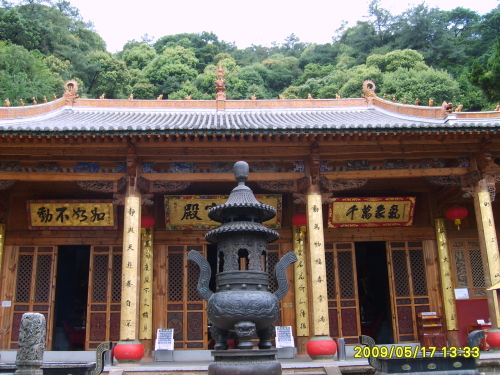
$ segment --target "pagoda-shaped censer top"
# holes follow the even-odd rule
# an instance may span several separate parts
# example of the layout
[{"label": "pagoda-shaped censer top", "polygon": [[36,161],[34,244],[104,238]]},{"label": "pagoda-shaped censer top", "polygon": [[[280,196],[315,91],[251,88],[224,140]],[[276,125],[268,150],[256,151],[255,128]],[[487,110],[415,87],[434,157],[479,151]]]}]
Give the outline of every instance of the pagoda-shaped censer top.
[{"label": "pagoda-shaped censer top", "polygon": [[212,243],[216,243],[223,237],[230,235],[247,233],[257,235],[265,239],[267,243],[273,242],[279,238],[279,233],[273,230],[266,228],[262,223],[275,217],[277,212],[274,207],[258,202],[250,188],[244,184],[248,178],[249,172],[249,167],[247,163],[243,161],[235,162],[234,171],[235,177],[238,182],[238,186],[233,189],[226,203],[214,207],[209,210],[208,215],[211,219],[222,224],[220,227],[209,232],[205,236],[207,240]]}]

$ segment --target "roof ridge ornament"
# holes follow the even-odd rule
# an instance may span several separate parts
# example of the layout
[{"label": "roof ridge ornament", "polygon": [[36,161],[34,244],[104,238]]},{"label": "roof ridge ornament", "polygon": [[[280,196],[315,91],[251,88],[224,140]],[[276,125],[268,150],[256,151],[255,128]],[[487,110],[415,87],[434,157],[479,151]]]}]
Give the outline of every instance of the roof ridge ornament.
[{"label": "roof ridge ornament", "polygon": [[65,92],[62,97],[66,100],[66,104],[70,105],[73,104],[75,99],[80,97],[77,93],[78,89],[78,82],[75,80],[71,80],[66,82],[64,86]]},{"label": "roof ridge ornament", "polygon": [[216,71],[217,76],[215,88],[216,90],[216,100],[225,100],[227,95],[223,92],[226,90],[225,83],[225,79],[223,78],[225,74],[225,70],[222,66],[222,60],[219,60],[219,65]]},{"label": "roof ridge ornament", "polygon": [[375,92],[376,88],[376,86],[374,82],[370,80],[365,80],[362,87],[364,94],[363,96],[367,99],[369,104],[372,104],[373,98],[376,98],[377,96]]}]

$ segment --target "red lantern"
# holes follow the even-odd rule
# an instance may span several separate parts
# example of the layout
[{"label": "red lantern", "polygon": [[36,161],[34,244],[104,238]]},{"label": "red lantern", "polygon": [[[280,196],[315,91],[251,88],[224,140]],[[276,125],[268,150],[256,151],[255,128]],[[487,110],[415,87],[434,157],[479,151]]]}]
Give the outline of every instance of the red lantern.
[{"label": "red lantern", "polygon": [[153,216],[148,214],[145,214],[141,216],[141,228],[150,228],[154,226],[155,221]]},{"label": "red lantern", "polygon": [[306,231],[307,223],[307,217],[306,213],[302,213],[304,212],[300,213],[296,213],[292,218],[292,222],[294,226],[300,227],[302,232],[304,232]]},{"label": "red lantern", "polygon": [[455,226],[456,224],[459,231],[460,229],[461,219],[463,219],[467,217],[468,216],[468,212],[467,208],[459,206],[454,206],[446,210],[446,217],[451,220],[454,220],[455,224]]}]

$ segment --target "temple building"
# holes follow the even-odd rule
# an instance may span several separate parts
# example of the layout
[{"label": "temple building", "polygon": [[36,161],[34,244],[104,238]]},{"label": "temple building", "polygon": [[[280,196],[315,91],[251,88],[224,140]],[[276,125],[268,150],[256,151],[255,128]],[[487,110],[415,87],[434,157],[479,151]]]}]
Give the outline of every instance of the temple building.
[{"label": "temple building", "polygon": [[[188,251],[197,250],[208,260],[214,272],[218,264],[217,250],[204,236],[218,224],[208,219],[207,210],[224,202],[234,185],[233,164],[241,159],[251,166],[247,183],[259,201],[277,208],[277,216],[264,224],[280,233],[280,239],[268,245],[267,266],[270,271],[281,256],[293,250],[299,259],[287,272],[291,288],[281,304],[278,326],[291,326],[298,352],[305,353],[305,345],[314,335],[345,339],[347,345],[359,344],[359,334],[371,335],[378,344],[421,342],[419,319],[426,312],[438,317],[443,330],[434,332],[435,344],[465,345],[468,332],[482,320],[486,328],[500,325],[498,293],[500,263],[496,229],[500,208],[495,196],[500,177],[500,112],[464,112],[450,103],[433,106],[400,104],[377,96],[374,82],[364,82],[362,98],[247,100],[228,100],[224,94],[224,81],[220,74],[215,100],[125,100],[80,98],[76,81],[67,82],[64,96],[49,103],[0,108],[0,290],[0,350],[17,350],[21,314],[31,311],[44,314],[47,322],[47,350],[94,350],[103,341],[140,340],[150,357],[158,329],[174,328],[175,350],[206,350],[213,346],[203,300],[197,291],[198,267],[187,260]],[[250,267],[242,251],[239,269]]]}]

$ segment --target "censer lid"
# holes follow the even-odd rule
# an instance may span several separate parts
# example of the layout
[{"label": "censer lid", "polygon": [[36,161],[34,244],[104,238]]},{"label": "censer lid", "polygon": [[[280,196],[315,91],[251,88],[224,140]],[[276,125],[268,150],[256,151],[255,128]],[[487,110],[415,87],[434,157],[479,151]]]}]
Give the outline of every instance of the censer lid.
[{"label": "censer lid", "polygon": [[252,191],[244,182],[248,179],[249,171],[249,167],[247,163],[243,161],[238,161],[234,166],[234,172],[235,178],[239,184],[232,190],[228,199],[224,204],[216,206],[210,209],[208,213],[209,218],[217,222],[224,223],[234,221],[249,221],[261,223],[271,219],[276,216],[276,210],[274,207],[258,202]]}]

